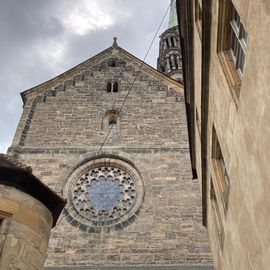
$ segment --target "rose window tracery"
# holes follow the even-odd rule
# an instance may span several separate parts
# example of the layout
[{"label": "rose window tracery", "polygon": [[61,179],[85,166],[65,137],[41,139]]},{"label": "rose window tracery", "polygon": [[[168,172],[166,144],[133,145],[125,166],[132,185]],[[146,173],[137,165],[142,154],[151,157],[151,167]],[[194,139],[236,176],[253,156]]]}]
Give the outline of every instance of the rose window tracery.
[{"label": "rose window tracery", "polygon": [[127,160],[108,155],[105,157],[96,157],[87,161],[75,168],[66,181],[63,191],[64,196],[68,198],[68,203],[65,212],[67,220],[74,226],[78,227],[83,230],[89,232],[97,232],[105,227],[108,229],[116,224],[118,229],[128,225],[137,213],[143,201],[144,195],[144,186],[142,178],[140,174],[133,164]]},{"label": "rose window tracery", "polygon": [[89,219],[97,221],[106,221],[114,219],[124,215],[131,209],[136,197],[136,192],[134,188],[134,183],[131,177],[124,171],[118,168],[110,167],[98,167],[100,168],[93,169],[85,173],[76,183],[73,190],[73,202],[77,211],[84,216]]}]

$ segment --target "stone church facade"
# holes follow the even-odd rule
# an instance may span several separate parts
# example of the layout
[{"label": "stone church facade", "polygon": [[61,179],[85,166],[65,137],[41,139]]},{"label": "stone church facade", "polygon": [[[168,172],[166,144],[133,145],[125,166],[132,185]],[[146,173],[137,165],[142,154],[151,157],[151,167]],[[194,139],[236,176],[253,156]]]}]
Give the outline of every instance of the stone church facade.
[{"label": "stone church facade", "polygon": [[199,183],[192,178],[183,87],[181,83],[159,72],[118,46],[115,38],[113,45],[104,51],[60,75],[21,94],[24,104],[24,109],[12,144],[7,153],[33,169],[33,174],[52,189],[68,200],[56,227],[52,230],[45,269],[93,269],[98,268],[135,269],[211,269],[212,262],[207,233],[202,224],[201,195]]},{"label": "stone church facade", "polygon": [[[180,84],[144,64],[140,72],[141,61],[119,47],[115,42],[113,46],[67,72],[41,85],[22,93],[24,104],[24,111],[9,153],[14,155],[22,162],[31,166],[35,175],[50,187],[68,199],[62,218],[52,233],[46,263],[48,267],[77,266],[133,266],[208,265],[211,260],[207,234],[201,223],[201,200],[198,182],[193,180],[191,174],[183,90]],[[119,111],[129,88],[137,75],[136,80],[121,112]],[[100,148],[110,128],[110,135],[100,152]]]}]

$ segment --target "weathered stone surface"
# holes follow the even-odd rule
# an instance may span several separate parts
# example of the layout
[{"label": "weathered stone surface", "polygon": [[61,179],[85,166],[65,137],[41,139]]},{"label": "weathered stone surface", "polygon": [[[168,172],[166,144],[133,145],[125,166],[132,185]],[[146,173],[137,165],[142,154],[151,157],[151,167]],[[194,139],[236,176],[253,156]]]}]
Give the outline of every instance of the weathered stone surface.
[{"label": "weathered stone surface", "polygon": [[42,269],[45,259],[49,236],[52,224],[52,214],[42,203],[29,195],[15,188],[2,185],[0,185],[0,237],[0,248],[1,252],[0,257],[0,269],[36,270]]},{"label": "weathered stone surface", "polygon": [[[93,228],[78,223],[63,215],[57,227],[53,230],[49,245],[47,267],[83,265],[97,267],[109,266],[122,267],[140,266],[207,265],[211,264],[211,258],[206,230],[201,226],[201,199],[198,181],[191,179],[184,99],[183,91],[178,83],[164,76],[149,67],[143,67],[119,115],[119,122],[116,129],[112,130],[104,146],[99,154],[106,156],[111,155],[126,159],[132,163],[140,173],[144,183],[144,200],[139,210],[133,218],[118,226]],[[119,111],[128,91],[134,80],[140,65],[139,60],[119,48],[111,48],[53,80],[25,93],[25,109],[12,146],[8,152],[16,153],[20,161],[33,167],[33,173],[45,183],[60,193],[65,189],[66,182],[73,171],[98,153],[108,131],[103,125],[103,120],[107,112],[111,110]],[[117,93],[107,92],[107,81],[117,81],[120,89]],[[120,66],[108,67],[109,59],[116,59]],[[56,89],[55,95],[46,95],[46,99],[42,98],[51,89]],[[64,91],[59,91],[59,84],[65,85]],[[25,120],[30,123],[25,130]],[[76,77],[79,73],[83,77]]]}]

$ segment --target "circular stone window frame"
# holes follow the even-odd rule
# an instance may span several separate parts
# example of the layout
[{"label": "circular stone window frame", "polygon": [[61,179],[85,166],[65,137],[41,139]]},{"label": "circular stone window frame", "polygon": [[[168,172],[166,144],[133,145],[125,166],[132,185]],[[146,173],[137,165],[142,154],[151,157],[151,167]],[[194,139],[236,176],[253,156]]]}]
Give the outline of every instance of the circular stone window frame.
[{"label": "circular stone window frame", "polygon": [[[142,205],[144,197],[144,183],[140,173],[134,165],[129,161],[125,159],[121,159],[120,157],[93,157],[93,159],[87,161],[76,168],[67,179],[65,186],[63,190],[63,194],[67,199],[67,204],[65,208],[64,212],[69,222],[72,226],[78,227],[84,231],[89,232],[96,232],[103,228],[119,227],[122,228],[127,226],[133,218],[135,218],[137,213]],[[133,204],[127,213],[119,217],[115,218],[111,220],[103,221],[95,221],[80,214],[73,202],[73,193],[74,187],[81,177],[91,170],[99,168],[100,167],[112,167],[116,169],[119,169],[127,173],[127,174],[132,180],[136,194],[136,196]]]}]

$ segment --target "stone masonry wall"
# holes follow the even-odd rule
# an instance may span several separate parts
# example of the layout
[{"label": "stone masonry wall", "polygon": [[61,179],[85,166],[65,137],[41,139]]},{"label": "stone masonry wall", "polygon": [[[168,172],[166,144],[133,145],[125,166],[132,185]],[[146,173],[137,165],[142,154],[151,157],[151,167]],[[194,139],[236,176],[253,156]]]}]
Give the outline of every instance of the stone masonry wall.
[{"label": "stone masonry wall", "polygon": [[22,192],[15,188],[6,186],[0,185],[0,214],[3,219],[0,223],[0,269],[7,270],[12,270],[16,269],[25,270],[42,270],[45,261],[48,242],[52,224],[52,216],[50,211],[40,202],[29,195]]},{"label": "stone masonry wall", "polygon": [[[109,231],[103,231],[96,233],[87,233],[71,225],[64,217],[60,219],[60,224],[53,230],[50,242],[47,266],[78,265],[105,266],[158,265],[183,265],[210,264],[211,258],[207,234],[201,223],[201,201],[198,181],[191,179],[186,120],[182,89],[170,89],[170,83],[165,80],[159,80],[149,72],[142,71],[139,75],[122,111],[118,114],[120,121],[116,130],[112,131],[100,154],[112,154],[129,160],[135,165],[142,177],[145,189],[144,200],[138,213],[128,226],[121,228],[112,227]],[[30,106],[36,101],[29,120],[28,112],[23,116],[19,126],[21,130],[17,134],[10,152],[17,153],[19,160],[33,167],[33,173],[52,188],[61,193],[69,176],[78,165],[97,153],[108,131],[102,124],[107,111],[119,109],[138,71],[135,61],[117,49],[111,49],[102,55],[96,60],[82,66],[80,83],[71,83],[65,86],[64,91],[55,91],[53,95],[44,95],[27,100],[26,110],[31,111]],[[118,81],[119,93],[108,93],[106,89],[108,80]],[[107,60],[112,57],[121,59],[124,64],[120,67],[107,67]],[[24,121],[28,121],[26,129]]]}]

